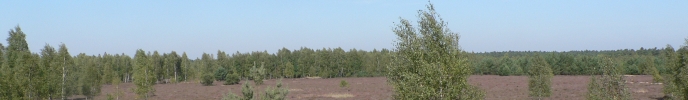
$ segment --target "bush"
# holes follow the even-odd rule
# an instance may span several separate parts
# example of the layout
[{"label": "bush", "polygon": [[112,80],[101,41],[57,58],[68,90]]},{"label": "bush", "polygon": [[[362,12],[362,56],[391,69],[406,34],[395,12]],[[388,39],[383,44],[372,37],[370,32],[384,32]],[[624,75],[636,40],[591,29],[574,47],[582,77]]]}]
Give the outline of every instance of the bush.
[{"label": "bush", "polygon": [[225,83],[222,84],[226,85],[229,85],[238,84],[240,80],[239,76],[235,73],[231,73],[233,74],[227,74],[226,78],[225,79]]},{"label": "bush", "polygon": [[213,84],[214,80],[212,76],[213,75],[207,74],[205,74],[202,76],[201,83],[203,86],[209,86]]},{"label": "bush", "polygon": [[231,90],[221,99],[224,100],[240,100],[243,99],[233,93],[232,94]]},{"label": "bush", "polygon": [[253,98],[253,88],[249,85],[248,80],[247,82],[246,80],[242,86],[242,91],[243,97],[240,97],[231,92],[231,90],[221,99],[224,100],[252,100]]},{"label": "bush", "polygon": [[623,78],[623,73],[621,69],[613,63],[612,59],[605,57],[601,57],[600,67],[603,72],[601,76],[591,76],[591,80],[588,87],[588,92],[587,99],[592,100],[630,100],[630,94],[625,87],[625,81]]},{"label": "bush", "polygon": [[221,81],[225,80],[225,76],[226,77],[228,73],[226,69],[222,67],[219,68],[219,69],[215,71],[214,76],[215,80]]},{"label": "bush", "polygon": [[266,88],[265,93],[261,99],[264,100],[285,100],[288,93],[288,88],[282,86],[281,79],[277,82],[276,87],[276,88],[267,87],[267,90]]},{"label": "bush", "polygon": [[253,88],[248,82],[247,80],[246,83],[245,81],[242,87],[242,91],[243,97],[241,100],[252,100],[254,95],[253,94]]},{"label": "bush", "polygon": [[339,86],[342,88],[348,87],[349,86],[347,81],[343,80],[341,80]]},{"label": "bush", "polygon": [[106,99],[109,100],[115,100],[114,96],[111,94],[107,94],[107,95]]}]

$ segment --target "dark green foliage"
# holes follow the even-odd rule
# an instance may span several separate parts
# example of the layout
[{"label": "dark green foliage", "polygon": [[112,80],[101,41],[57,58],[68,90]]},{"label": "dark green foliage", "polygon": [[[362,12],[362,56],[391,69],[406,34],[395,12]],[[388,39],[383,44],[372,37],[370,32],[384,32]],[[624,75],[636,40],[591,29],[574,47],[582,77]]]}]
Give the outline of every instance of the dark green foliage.
[{"label": "dark green foliage", "polygon": [[216,80],[221,81],[225,80],[225,76],[226,77],[228,72],[226,72],[228,71],[224,69],[226,68],[221,67],[219,68],[216,70],[215,69],[214,77]]},{"label": "dark green foliage", "polygon": [[233,74],[227,74],[227,76],[225,78],[225,82],[222,84],[226,85],[229,85],[238,84],[240,80],[239,76],[235,73],[231,73]]},{"label": "dark green foliage", "polygon": [[467,83],[467,79],[471,73],[471,68],[468,60],[467,53],[459,49],[459,34],[450,31],[447,27],[447,23],[442,20],[436,12],[432,4],[427,4],[427,11],[422,10],[418,11],[418,27],[413,27],[408,20],[402,19],[393,30],[396,35],[398,40],[394,44],[396,47],[392,65],[388,66],[388,72],[387,76],[389,84],[393,87],[394,91],[393,98],[400,100],[460,100],[483,99],[482,95],[466,95],[469,94],[479,94],[477,89]]},{"label": "dark green foliage", "polygon": [[545,59],[540,56],[536,56],[530,61],[529,74],[529,96],[538,98],[545,97],[549,97],[551,94],[551,80],[553,77],[553,72],[549,65],[546,63]]},{"label": "dark green foliage", "polygon": [[588,92],[587,99],[590,100],[630,100],[631,98],[630,94],[625,87],[625,80],[623,79],[623,75],[621,71],[614,62],[613,60],[607,57],[601,57],[600,67],[598,67],[602,69],[590,69],[593,70],[601,70],[603,73],[599,76],[591,76],[591,80],[588,86]]},{"label": "dark green foliage", "polygon": [[214,80],[212,75],[210,74],[204,74],[203,76],[202,74],[201,84],[204,86],[209,86],[213,85]]}]

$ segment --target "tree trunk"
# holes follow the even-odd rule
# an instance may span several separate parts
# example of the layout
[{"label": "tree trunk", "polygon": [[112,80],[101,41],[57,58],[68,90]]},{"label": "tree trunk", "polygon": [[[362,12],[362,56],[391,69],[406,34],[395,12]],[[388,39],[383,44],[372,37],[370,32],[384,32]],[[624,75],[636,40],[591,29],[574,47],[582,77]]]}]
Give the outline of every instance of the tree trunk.
[{"label": "tree trunk", "polygon": [[61,92],[62,94],[61,99],[63,100],[67,99],[65,97],[65,92],[64,88],[65,90],[64,86],[65,88],[66,73],[65,66],[66,62],[66,58],[63,57],[63,69],[62,67],[63,71],[62,82]]}]

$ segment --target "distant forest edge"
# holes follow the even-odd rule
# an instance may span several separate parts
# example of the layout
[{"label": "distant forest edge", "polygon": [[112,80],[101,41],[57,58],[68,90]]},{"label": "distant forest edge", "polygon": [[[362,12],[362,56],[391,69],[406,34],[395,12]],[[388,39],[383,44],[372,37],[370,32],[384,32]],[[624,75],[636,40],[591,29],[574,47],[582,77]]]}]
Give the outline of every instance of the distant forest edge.
[{"label": "distant forest edge", "polygon": [[[315,49],[302,47],[298,49],[291,49],[283,48],[272,54],[265,51],[256,51],[248,53],[238,52],[231,54],[219,50],[214,54],[203,53],[201,58],[189,59],[186,53],[149,51],[145,53],[148,65],[153,67],[151,71],[157,84],[172,82],[198,82],[203,75],[209,74],[213,75],[214,80],[223,81],[228,73],[237,73],[241,79],[249,79],[251,67],[263,63],[266,73],[265,78],[291,78],[314,77],[330,78],[339,77],[372,77],[383,76],[387,74],[387,66],[390,66],[395,51],[386,49],[368,51],[355,49],[345,50],[341,48],[329,48]],[[90,98],[100,93],[101,85],[123,82],[128,83],[133,80],[135,58],[130,55],[109,53],[93,55],[81,53],[75,56],[71,56],[65,44],[60,44],[57,50],[48,44],[38,53],[33,53],[29,50],[25,35],[18,26],[9,31],[8,47],[0,46],[0,99],[25,98],[58,98],[62,96],[84,95]],[[651,48],[608,50],[599,51],[593,50],[560,52],[552,51],[521,51],[487,52],[477,53],[467,52],[470,65],[475,75],[527,75],[528,66],[531,59],[537,56],[543,57],[556,75],[596,75],[602,73],[598,69],[599,57],[603,55],[612,58],[615,64],[623,68],[623,74],[639,75],[666,74],[668,67],[667,58],[679,55],[670,44],[663,48]],[[679,49],[687,49],[688,47],[683,46]]]}]

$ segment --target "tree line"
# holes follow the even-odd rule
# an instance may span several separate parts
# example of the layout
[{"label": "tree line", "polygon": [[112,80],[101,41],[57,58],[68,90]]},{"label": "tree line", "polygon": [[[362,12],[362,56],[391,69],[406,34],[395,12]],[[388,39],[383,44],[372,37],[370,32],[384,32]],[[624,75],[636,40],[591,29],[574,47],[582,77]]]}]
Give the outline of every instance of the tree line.
[{"label": "tree line", "polygon": [[605,50],[599,51],[595,50],[575,51],[562,52],[552,51],[516,51],[494,52],[474,53],[472,62],[474,63],[473,69],[474,74],[485,75],[501,75],[505,76],[510,75],[525,75],[528,68],[529,58],[535,55],[540,55],[544,57],[553,70],[555,75],[594,75],[601,74],[601,71],[591,70],[588,69],[601,69],[596,67],[600,59],[597,55],[604,55],[609,57],[622,67],[622,74],[635,75],[651,75],[655,73],[664,74],[670,69],[668,67],[671,63],[669,61],[671,55],[677,55],[675,50],[671,45],[667,45],[666,47],[658,49],[657,48],[647,49],[641,48],[638,50],[631,49],[609,50]]},{"label": "tree line", "polygon": [[262,77],[269,79],[280,78],[321,77],[325,78],[344,77],[362,77],[383,76],[386,72],[386,67],[390,62],[391,51],[386,49],[367,51],[354,49],[346,50],[339,48],[330,48],[314,49],[303,47],[298,50],[280,49],[277,53],[271,54],[266,51],[228,54],[223,51],[219,51],[215,54],[203,53],[201,58],[189,59],[186,52],[178,53],[174,51],[163,53],[156,51],[146,51],[139,49],[134,57],[124,54],[105,53],[96,55],[88,55],[82,52],[73,57],[65,44],[60,44],[57,49],[48,44],[38,53],[31,52],[25,39],[27,35],[18,26],[9,31],[8,46],[0,45],[0,99],[63,99],[75,95],[84,95],[88,99],[99,94],[101,85],[105,84],[134,83],[143,89],[133,91],[148,92],[155,91],[150,86],[154,84],[162,84],[188,81],[193,82],[198,82],[207,75],[213,80],[220,81],[224,80],[228,74],[233,74],[242,79],[251,79],[256,75],[252,76],[251,69],[257,63],[262,65],[265,71]]}]

